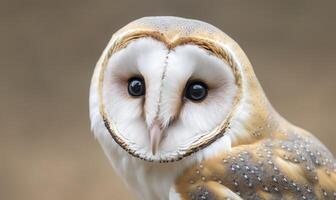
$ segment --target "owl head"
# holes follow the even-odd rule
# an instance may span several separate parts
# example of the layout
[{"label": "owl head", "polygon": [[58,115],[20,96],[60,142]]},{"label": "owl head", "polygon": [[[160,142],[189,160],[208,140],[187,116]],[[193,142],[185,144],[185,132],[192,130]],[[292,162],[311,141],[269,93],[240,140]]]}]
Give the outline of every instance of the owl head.
[{"label": "owl head", "polygon": [[[224,33],[212,25],[200,21],[174,17],[145,17],[130,23],[114,34],[96,66],[91,86],[90,97],[90,111],[93,130],[97,137],[104,135],[104,140],[114,140],[113,144],[118,146],[131,155],[149,161],[167,162],[179,160],[208,146],[226,134],[232,125],[244,117],[251,116],[255,109],[262,108],[267,104],[249,61],[238,45]],[[247,105],[252,105],[253,109],[246,109]],[[105,141],[100,141],[104,146]]]}]

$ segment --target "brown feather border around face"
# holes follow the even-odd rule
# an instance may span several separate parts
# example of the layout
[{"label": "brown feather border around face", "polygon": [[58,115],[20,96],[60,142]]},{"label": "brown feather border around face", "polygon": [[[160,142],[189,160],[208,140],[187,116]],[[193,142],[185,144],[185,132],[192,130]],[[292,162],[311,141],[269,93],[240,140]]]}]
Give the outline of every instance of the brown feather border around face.
[{"label": "brown feather border around face", "polygon": [[193,37],[182,37],[175,40],[171,41],[163,34],[157,31],[138,31],[127,35],[116,41],[114,43],[103,58],[102,66],[99,76],[99,83],[98,87],[99,97],[99,109],[105,126],[114,140],[127,152],[133,156],[148,161],[153,162],[154,160],[147,158],[138,154],[131,149],[129,147],[117,133],[117,129],[107,115],[103,102],[103,93],[102,91],[103,87],[104,73],[107,67],[108,61],[114,53],[124,48],[132,41],[142,38],[149,37],[164,43],[168,49],[172,49],[180,45],[192,44],[204,49],[213,55],[214,55],[228,63],[232,70],[238,87],[238,91],[233,104],[233,108],[228,115],[227,118],[210,133],[198,139],[187,151],[175,158],[164,160],[159,160],[160,163],[167,162],[172,162],[180,160],[206,147],[224,135],[230,123],[233,113],[240,101],[242,94],[242,78],[237,67],[237,63],[227,51],[221,47],[215,42],[208,39]]}]

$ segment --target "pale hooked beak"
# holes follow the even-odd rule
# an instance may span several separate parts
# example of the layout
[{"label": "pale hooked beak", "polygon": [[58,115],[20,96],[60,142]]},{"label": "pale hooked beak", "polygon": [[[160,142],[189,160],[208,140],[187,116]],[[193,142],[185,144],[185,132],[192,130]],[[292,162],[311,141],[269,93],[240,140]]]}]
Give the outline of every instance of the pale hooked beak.
[{"label": "pale hooked beak", "polygon": [[162,132],[163,132],[160,126],[160,122],[159,124],[158,121],[155,120],[151,126],[149,130],[149,134],[151,146],[152,154],[155,155],[161,141],[162,137]]}]

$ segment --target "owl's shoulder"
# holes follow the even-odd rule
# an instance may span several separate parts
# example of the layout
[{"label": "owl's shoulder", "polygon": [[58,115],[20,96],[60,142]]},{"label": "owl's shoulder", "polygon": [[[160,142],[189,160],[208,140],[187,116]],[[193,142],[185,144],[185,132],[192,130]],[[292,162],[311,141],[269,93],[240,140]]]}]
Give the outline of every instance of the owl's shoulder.
[{"label": "owl's shoulder", "polygon": [[332,199],[336,198],[336,166],[334,158],[322,144],[316,139],[302,130],[278,132],[273,133],[269,137],[252,144],[236,146],[232,148],[232,151],[221,154],[213,158],[204,161],[187,169],[178,179],[175,186],[176,190],[183,199],[249,199]]}]

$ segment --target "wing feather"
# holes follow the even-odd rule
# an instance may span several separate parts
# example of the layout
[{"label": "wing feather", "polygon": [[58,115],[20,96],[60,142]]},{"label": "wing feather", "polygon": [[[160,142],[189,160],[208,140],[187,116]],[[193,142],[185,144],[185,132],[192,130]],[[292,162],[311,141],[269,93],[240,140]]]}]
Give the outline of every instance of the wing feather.
[{"label": "wing feather", "polygon": [[294,129],[297,131],[272,133],[269,137],[252,144],[233,147],[232,151],[202,162],[189,168],[185,172],[176,182],[175,188],[184,200],[191,199],[209,199],[213,200],[230,199],[249,199],[253,200],[264,199],[336,199],[336,166],[334,158],[331,154],[319,141],[302,130]]}]

